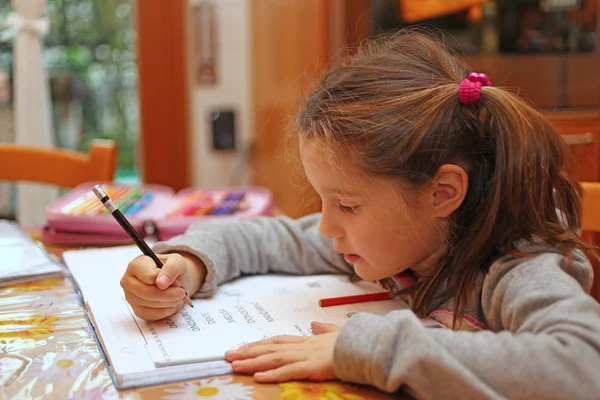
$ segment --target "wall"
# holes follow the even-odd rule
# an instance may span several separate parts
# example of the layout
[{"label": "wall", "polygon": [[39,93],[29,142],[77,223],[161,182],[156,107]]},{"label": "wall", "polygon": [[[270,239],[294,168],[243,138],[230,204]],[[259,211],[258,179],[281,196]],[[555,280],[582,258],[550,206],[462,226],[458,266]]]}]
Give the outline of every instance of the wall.
[{"label": "wall", "polygon": [[[215,13],[215,70],[216,80],[214,85],[197,85],[197,65],[192,65],[191,74],[192,95],[191,100],[191,143],[192,185],[209,187],[214,186],[247,184],[250,178],[249,167],[249,147],[253,136],[252,103],[251,91],[252,81],[252,70],[251,47],[252,35],[250,9],[251,0],[220,0],[212,2]],[[235,110],[236,140],[236,151],[212,150],[211,119],[210,114],[212,110],[221,108]],[[194,64],[195,42],[200,39],[192,21],[190,29],[191,39],[191,60]],[[200,4],[201,0],[190,0],[190,16],[194,22],[194,6]]]}]

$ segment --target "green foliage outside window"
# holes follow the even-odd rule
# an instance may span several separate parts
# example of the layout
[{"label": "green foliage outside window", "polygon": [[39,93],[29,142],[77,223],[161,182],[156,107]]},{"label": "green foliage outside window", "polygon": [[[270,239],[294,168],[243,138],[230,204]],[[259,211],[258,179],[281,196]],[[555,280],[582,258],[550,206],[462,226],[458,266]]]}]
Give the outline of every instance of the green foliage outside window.
[{"label": "green foliage outside window", "polygon": [[[85,151],[93,138],[108,138],[116,140],[119,145],[119,174],[124,175],[135,175],[139,126],[138,115],[137,74],[135,48],[135,32],[132,26],[133,10],[132,0],[50,0],[46,14],[50,21],[50,32],[45,38],[44,60],[50,84],[54,130],[57,146]],[[12,40],[3,39],[0,43],[0,67],[12,72]],[[0,0],[0,24],[4,26],[4,20],[13,9],[10,0]]]}]

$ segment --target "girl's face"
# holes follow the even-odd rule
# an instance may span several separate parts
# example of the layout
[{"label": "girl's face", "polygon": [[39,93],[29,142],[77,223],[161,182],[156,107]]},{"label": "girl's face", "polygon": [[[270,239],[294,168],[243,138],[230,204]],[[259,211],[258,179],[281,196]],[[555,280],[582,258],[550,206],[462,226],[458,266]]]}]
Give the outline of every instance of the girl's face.
[{"label": "girl's face", "polygon": [[420,201],[421,194],[402,192],[396,179],[367,177],[353,170],[351,160],[344,160],[342,165],[334,165],[328,158],[324,148],[309,142],[301,142],[301,158],[307,177],[319,195],[322,201],[322,218],[320,226],[321,236],[334,239],[336,252],[343,254],[347,262],[354,265],[357,275],[366,280],[377,280],[390,277],[409,268],[418,274],[429,269],[443,251],[444,235],[439,220],[432,216],[427,203]]}]

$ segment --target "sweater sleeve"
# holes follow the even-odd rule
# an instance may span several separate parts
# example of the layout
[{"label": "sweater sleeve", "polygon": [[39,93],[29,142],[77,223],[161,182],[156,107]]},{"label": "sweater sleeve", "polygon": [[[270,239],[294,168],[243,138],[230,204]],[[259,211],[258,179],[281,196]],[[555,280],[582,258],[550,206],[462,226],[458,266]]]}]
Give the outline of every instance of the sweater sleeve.
[{"label": "sweater sleeve", "polygon": [[319,233],[320,214],[314,214],[298,219],[291,219],[287,217],[260,217],[247,220],[229,219],[219,221],[195,223],[182,235],[176,236],[165,242],[158,242],[153,249],[158,253],[165,253],[179,251],[190,253],[200,258],[207,267],[207,276],[205,282],[195,296],[204,297],[213,295],[218,285],[241,275],[275,273],[286,273],[304,275],[326,273],[352,273],[352,267],[344,261],[342,256],[335,253],[332,240],[323,238]]},{"label": "sweater sleeve", "polygon": [[468,399],[472,398],[513,399],[596,399],[600,397],[600,308],[597,302],[586,293],[591,283],[592,271],[586,259],[578,254],[571,263],[558,254],[544,253],[528,259],[507,258],[493,264],[485,280],[482,296],[482,306],[491,330],[474,332],[425,328],[411,312],[406,310],[396,311],[384,316],[365,314],[354,315],[341,330],[334,351],[334,364],[337,375],[342,380],[373,385],[388,392],[407,389],[419,398]]}]

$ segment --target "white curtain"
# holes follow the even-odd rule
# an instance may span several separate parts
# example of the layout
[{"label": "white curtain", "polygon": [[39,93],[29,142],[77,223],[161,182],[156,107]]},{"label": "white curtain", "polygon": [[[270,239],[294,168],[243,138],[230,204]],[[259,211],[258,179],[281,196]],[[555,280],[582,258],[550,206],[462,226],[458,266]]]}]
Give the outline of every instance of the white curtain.
[{"label": "white curtain", "polygon": [[[54,147],[50,109],[50,100],[48,83],[42,57],[43,45],[43,39],[48,31],[49,24],[43,13],[48,0],[12,0],[14,11],[9,17],[8,24],[15,30],[14,49],[14,103],[15,125],[15,141],[20,144],[48,147]],[[17,217],[20,225],[42,224],[45,220],[44,207],[58,197],[58,188],[42,185],[21,183],[17,185]]]}]

